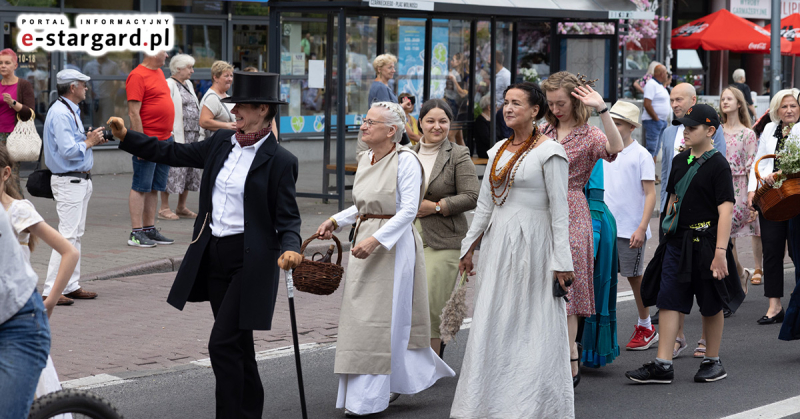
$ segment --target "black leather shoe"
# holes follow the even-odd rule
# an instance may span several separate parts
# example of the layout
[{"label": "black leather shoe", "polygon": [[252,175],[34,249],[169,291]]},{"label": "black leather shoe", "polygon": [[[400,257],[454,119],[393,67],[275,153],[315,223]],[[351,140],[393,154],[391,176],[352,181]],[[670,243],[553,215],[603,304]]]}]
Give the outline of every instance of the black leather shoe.
[{"label": "black leather shoe", "polygon": [[659,325],[659,311],[661,310],[657,310],[655,314],[652,316],[651,317],[651,324]]},{"label": "black leather shoe", "polygon": [[785,313],[784,309],[782,308],[780,312],[776,315],[772,317],[762,316],[757,322],[758,324],[763,325],[773,324],[778,323],[782,323],[784,319]]}]

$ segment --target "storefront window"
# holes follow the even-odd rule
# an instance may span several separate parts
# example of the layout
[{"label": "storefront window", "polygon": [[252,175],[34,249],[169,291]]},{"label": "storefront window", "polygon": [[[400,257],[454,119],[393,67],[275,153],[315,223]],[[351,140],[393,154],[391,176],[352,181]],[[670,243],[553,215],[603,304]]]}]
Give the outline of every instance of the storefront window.
[{"label": "storefront window", "polygon": [[224,12],[224,3],[220,0],[161,0],[161,12],[179,13],[208,14],[218,15]]},{"label": "storefront window", "polygon": [[250,16],[269,16],[269,10],[268,5],[266,1],[261,2],[253,1],[248,2],[242,1],[234,1],[233,4],[233,15]]},{"label": "storefront window", "polygon": [[548,77],[550,73],[550,36],[551,26],[550,22],[521,22],[518,31],[518,53],[517,80],[520,80],[538,83]]},{"label": "storefront window", "polygon": [[450,132],[450,139],[459,144],[463,144],[463,130],[470,126],[473,119],[469,101],[469,79],[472,75],[469,71],[469,54],[470,22],[462,20],[448,20],[434,19],[432,33],[432,52],[430,91],[431,98],[441,98],[445,100],[454,114],[454,120]]},{"label": "storefront window", "polygon": [[107,0],[64,0],[64,8],[87,9],[120,10],[140,10],[140,0],[115,0],[111,1]]},{"label": "storefront window", "polygon": [[[169,56],[179,53],[189,54],[196,60],[194,68],[210,68],[214,61],[222,59],[222,26],[176,24],[174,26],[176,34],[175,47]],[[169,66],[169,58],[165,66]]]},{"label": "storefront window", "polygon": [[132,69],[136,66],[137,56],[129,51],[120,51],[98,57],[94,57],[84,53],[66,53],[64,68],[70,68],[78,70],[92,79],[88,84],[89,88],[82,112],[85,125],[95,127],[104,125],[110,116],[127,116],[127,103],[125,89],[125,80]]},{"label": "storefront window", "polygon": [[16,23],[9,22],[3,24],[8,26],[3,33],[3,48],[10,48],[17,53],[18,68],[15,71],[15,75],[30,82],[34,88],[35,102],[36,125],[40,133],[44,123],[49,102],[50,67],[51,53],[38,49],[32,52],[22,52],[17,48],[16,41],[19,29],[16,27]]},{"label": "storefront window", "polygon": [[242,70],[249,67],[253,67],[260,71],[267,71],[268,67],[268,55],[267,51],[268,29],[268,25],[235,24],[233,28],[233,45],[234,49],[232,63],[237,68]]},{"label": "storefront window", "polygon": [[59,7],[59,0],[0,0],[0,9],[7,7]]}]

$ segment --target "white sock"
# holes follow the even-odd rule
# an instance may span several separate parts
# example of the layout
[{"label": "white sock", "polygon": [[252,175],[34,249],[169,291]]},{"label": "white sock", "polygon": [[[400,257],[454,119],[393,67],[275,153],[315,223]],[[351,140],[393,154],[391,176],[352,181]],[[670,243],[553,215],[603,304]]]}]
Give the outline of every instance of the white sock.
[{"label": "white sock", "polygon": [[647,329],[650,330],[652,326],[651,325],[651,319],[649,315],[648,316],[646,319],[638,319],[638,325]]}]

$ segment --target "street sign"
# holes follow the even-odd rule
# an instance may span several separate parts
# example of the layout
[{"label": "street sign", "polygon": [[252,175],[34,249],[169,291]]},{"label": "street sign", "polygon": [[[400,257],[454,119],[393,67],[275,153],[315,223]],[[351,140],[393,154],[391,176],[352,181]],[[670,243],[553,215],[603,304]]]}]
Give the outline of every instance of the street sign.
[{"label": "street sign", "polygon": [[655,13],[651,11],[608,11],[608,19],[617,19],[640,20],[655,20]]},{"label": "street sign", "polygon": [[409,10],[434,11],[434,1],[408,0],[369,0],[369,6],[372,7],[387,8]]}]

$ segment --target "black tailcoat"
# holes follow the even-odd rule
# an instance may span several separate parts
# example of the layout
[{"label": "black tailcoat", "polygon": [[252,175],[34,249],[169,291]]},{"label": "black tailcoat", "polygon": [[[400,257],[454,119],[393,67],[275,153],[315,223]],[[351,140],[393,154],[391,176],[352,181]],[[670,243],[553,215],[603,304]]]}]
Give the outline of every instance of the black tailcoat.
[{"label": "black tailcoat", "polygon": [[[242,288],[240,306],[240,328],[250,330],[270,330],[279,283],[279,271],[277,261],[281,253],[287,251],[300,252],[301,239],[300,234],[301,220],[296,200],[295,184],[298,174],[298,161],[295,156],[280,146],[270,134],[255,156],[245,182],[244,193],[244,261],[241,273]],[[199,208],[192,237],[195,242],[189,246],[169,294],[168,303],[181,310],[187,302],[209,301],[206,277],[200,270],[202,259],[211,236],[212,193],[216,178],[233,147],[231,139],[234,132],[230,130],[220,130],[204,141],[188,144],[161,141],[129,129],[119,148],[146,160],[176,167],[204,168],[201,184]]]}]

